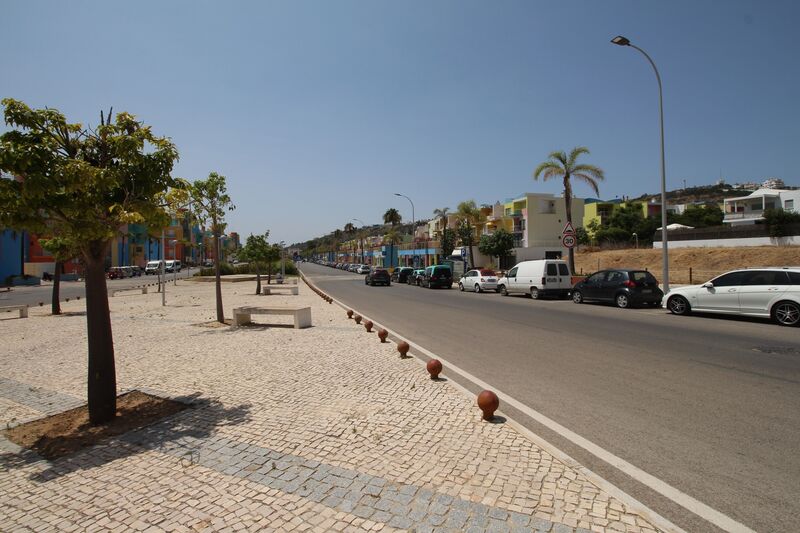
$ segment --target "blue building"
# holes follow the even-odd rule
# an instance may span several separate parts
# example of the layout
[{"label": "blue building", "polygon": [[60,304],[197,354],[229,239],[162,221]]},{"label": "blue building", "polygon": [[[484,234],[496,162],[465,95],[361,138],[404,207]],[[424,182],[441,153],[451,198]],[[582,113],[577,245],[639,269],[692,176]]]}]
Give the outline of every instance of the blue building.
[{"label": "blue building", "polygon": [[27,242],[26,234],[22,232],[7,229],[0,231],[0,285],[4,285],[7,276],[22,275],[24,267],[24,259],[26,254]]}]

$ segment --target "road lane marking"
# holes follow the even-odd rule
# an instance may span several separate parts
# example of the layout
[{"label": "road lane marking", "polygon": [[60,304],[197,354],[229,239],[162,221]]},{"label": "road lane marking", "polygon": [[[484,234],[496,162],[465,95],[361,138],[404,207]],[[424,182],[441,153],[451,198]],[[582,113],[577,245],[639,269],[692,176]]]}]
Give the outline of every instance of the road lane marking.
[{"label": "road lane marking", "polygon": [[[393,336],[407,341],[412,348],[431,358],[439,359],[445,367],[452,370],[481,388],[493,390],[500,399],[549,429],[675,503],[722,529],[729,532],[756,533],[752,529],[650,474],[579,435],[475,376],[374,320],[364,316],[375,323],[375,328],[384,328]],[[682,532],[682,529],[576,461],[553,445],[515,421],[509,419],[516,429],[520,430],[565,463],[578,468],[597,485],[619,499],[626,502],[634,509],[664,529]],[[453,384],[469,395],[474,394],[451,379]],[[335,302],[341,307],[349,309],[343,302],[334,298]]]}]

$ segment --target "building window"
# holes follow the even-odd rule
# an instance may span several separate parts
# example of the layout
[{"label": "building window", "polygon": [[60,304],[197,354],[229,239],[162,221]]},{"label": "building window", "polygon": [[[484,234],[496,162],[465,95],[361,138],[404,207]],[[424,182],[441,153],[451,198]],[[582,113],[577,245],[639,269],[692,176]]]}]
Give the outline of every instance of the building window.
[{"label": "building window", "polygon": [[785,211],[793,212],[794,210],[793,203],[793,199],[791,200],[786,200],[784,206]]}]

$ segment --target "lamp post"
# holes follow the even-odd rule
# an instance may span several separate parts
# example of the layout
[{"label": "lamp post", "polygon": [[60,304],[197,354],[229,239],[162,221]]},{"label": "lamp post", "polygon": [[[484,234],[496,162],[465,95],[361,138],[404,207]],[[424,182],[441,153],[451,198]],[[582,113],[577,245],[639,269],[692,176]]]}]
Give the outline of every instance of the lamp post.
[{"label": "lamp post", "polygon": [[414,252],[416,258],[416,242],[414,241],[415,227],[415,217],[414,206],[413,202],[410,198],[405,195],[398,193],[394,193],[395,196],[402,197],[406,198],[410,203],[412,208],[412,242],[414,246]]},{"label": "lamp post", "polygon": [[162,227],[161,244],[161,256],[160,258],[161,262],[160,266],[159,283],[159,288],[162,294],[162,306],[166,305],[165,297],[166,287],[165,254],[165,231]]},{"label": "lamp post", "polygon": [[661,207],[662,231],[663,291],[665,294],[669,292],[669,272],[668,249],[667,222],[666,187],[664,139],[663,102],[661,78],[654,62],[646,52],[637,46],[632,44],[629,39],[622,36],[617,36],[610,41],[614,44],[621,46],[629,46],[637,50],[644,55],[651,65],[655,73],[658,82],[659,98],[661,157]]},{"label": "lamp post", "polygon": [[177,283],[177,278],[176,257],[178,239],[174,239],[170,241],[173,247],[173,284],[176,285]]}]

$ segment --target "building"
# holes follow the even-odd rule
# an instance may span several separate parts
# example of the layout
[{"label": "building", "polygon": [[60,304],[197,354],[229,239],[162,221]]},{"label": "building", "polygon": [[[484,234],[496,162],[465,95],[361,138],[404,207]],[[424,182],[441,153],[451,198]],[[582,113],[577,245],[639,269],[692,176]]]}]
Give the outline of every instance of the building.
[{"label": "building", "polygon": [[12,276],[17,276],[23,273],[24,260],[27,237],[26,233],[8,229],[4,229],[0,231],[0,285],[6,285],[6,279]]},{"label": "building", "polygon": [[768,209],[782,209],[789,212],[796,212],[800,207],[800,190],[760,188],[746,196],[733,198],[725,198],[724,203],[724,215],[723,224],[738,225],[755,224],[764,220],[764,211]]},{"label": "building", "polygon": [[[504,202],[502,223],[505,225],[512,224],[511,232],[520,246],[514,248],[517,261],[561,257],[567,253],[561,242],[561,237],[567,222],[565,200],[548,193],[526,193],[518,197]],[[584,200],[580,198],[572,198],[571,213],[574,227],[578,227],[584,219]]]}]

